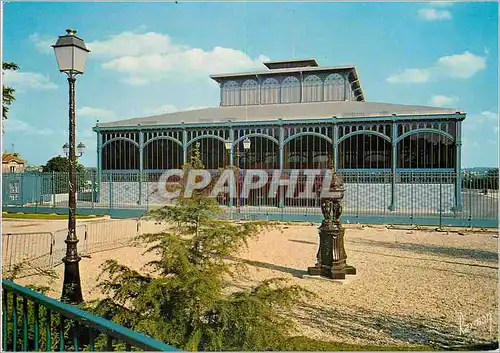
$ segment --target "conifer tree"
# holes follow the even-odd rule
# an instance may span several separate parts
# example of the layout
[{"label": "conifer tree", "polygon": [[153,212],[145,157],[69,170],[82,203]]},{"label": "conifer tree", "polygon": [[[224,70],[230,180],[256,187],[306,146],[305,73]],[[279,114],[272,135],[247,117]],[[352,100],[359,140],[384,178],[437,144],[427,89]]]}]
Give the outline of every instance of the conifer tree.
[{"label": "conifer tree", "polygon": [[[165,224],[165,231],[155,234],[146,234],[138,237],[138,244],[147,245],[146,253],[155,254],[157,258],[146,265],[140,272],[120,264],[114,260],[108,260],[102,265],[104,275],[98,285],[108,298],[95,303],[93,310],[109,319],[186,350],[279,350],[287,341],[291,323],[284,315],[294,302],[298,301],[306,292],[297,286],[285,286],[280,279],[267,280],[251,289],[228,293],[225,289],[229,287],[232,279],[242,273],[226,259],[247,243],[249,238],[257,235],[270,224],[261,222],[251,222],[237,223],[220,217],[221,211],[214,198],[208,197],[213,183],[203,190],[195,190],[190,198],[183,197],[182,193],[173,205],[151,212],[148,217]],[[186,173],[193,169],[203,169],[198,147],[195,147],[190,163],[183,167]],[[178,186],[183,189],[186,181],[184,176]]]}]

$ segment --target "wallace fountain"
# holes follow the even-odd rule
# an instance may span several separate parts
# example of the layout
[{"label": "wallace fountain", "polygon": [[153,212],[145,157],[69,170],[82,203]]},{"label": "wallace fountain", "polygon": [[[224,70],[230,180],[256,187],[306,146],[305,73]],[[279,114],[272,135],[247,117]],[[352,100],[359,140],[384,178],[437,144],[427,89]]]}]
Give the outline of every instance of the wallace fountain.
[{"label": "wallace fountain", "polygon": [[343,183],[331,167],[331,183],[328,197],[321,197],[321,210],[324,218],[319,228],[319,232],[320,242],[315,266],[307,268],[309,276],[318,276],[330,279],[345,279],[345,275],[356,275],[356,269],[346,263],[347,256],[344,246],[344,237],[345,231],[340,222],[340,218],[342,211],[341,201],[344,195],[344,191]]}]

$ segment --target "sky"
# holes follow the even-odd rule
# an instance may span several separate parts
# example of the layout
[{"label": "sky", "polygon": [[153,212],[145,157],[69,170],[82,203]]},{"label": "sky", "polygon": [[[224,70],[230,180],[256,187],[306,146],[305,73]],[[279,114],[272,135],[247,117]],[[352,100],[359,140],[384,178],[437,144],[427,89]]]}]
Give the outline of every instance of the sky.
[{"label": "sky", "polygon": [[186,3],[181,0],[176,3],[46,3],[10,2],[3,5],[3,61],[15,61],[20,67],[20,71],[3,74],[3,81],[16,89],[16,98],[4,127],[3,151],[17,152],[31,165],[45,164],[51,157],[62,154],[61,146],[68,140],[68,89],[66,77],[59,72],[51,45],[69,28],[76,29],[91,51],[83,75],[78,76],[76,87],[77,139],[88,147],[80,162],[89,167],[97,165],[96,135],[92,130],[95,123],[219,105],[219,87],[208,75],[263,69],[262,61],[295,58],[315,58],[321,66],[356,65],[367,101],[454,108],[468,112],[463,125],[462,167],[498,167],[498,3],[484,3],[328,3],[266,2]]}]

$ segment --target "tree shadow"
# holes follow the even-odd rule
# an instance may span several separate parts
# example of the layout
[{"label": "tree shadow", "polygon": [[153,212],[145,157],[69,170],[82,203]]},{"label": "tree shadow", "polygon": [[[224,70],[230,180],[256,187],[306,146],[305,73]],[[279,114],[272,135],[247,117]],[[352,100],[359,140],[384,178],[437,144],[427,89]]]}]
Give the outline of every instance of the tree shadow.
[{"label": "tree shadow", "polygon": [[403,342],[415,345],[424,345],[447,349],[487,343],[492,342],[469,333],[465,334],[461,333],[459,326],[451,324],[443,320],[415,317],[391,315],[352,306],[344,306],[342,310],[316,306],[309,304],[305,304],[297,308],[297,318],[300,323],[319,330],[334,337],[362,339],[366,341],[379,342],[382,334],[389,336],[394,343]]},{"label": "tree shadow", "polygon": [[[417,260],[418,261],[446,263],[456,265],[464,266],[477,267],[489,269],[498,270],[498,266],[493,266],[477,264],[468,263],[452,261],[440,260],[428,258],[422,258],[410,256],[397,255],[380,253],[380,252],[360,250],[356,249],[352,249],[349,251],[355,252],[359,252],[368,254],[372,254],[380,256],[398,258]],[[463,272],[452,270],[440,269],[434,268],[432,269],[438,270],[447,271],[455,273],[460,273],[470,275],[476,275],[473,273]],[[496,279],[498,277],[486,276],[482,276],[484,277]],[[428,268],[426,267],[414,265],[413,267],[417,267]],[[411,266],[406,264],[403,266]]]},{"label": "tree shadow", "polygon": [[305,270],[298,269],[286,267],[268,263],[257,261],[239,258],[231,256],[228,256],[227,259],[233,261],[244,263],[251,266],[273,270],[281,272],[290,274],[295,277],[301,277],[309,273]]},{"label": "tree shadow", "polygon": [[350,243],[360,243],[375,246],[408,251],[424,254],[429,254],[442,255],[450,257],[466,259],[471,259],[481,261],[494,262],[498,262],[498,253],[492,251],[476,249],[471,249],[441,246],[426,244],[402,243],[388,242],[373,240],[360,240],[352,241],[351,239]]},{"label": "tree shadow", "polygon": [[[431,270],[435,271],[448,272],[456,275],[457,274],[469,276],[474,277],[481,277],[496,280],[498,279],[498,276],[494,275],[481,274],[476,272],[475,273],[459,271],[448,269],[439,268],[431,267],[423,265],[413,265],[405,264],[404,267],[410,267],[419,268],[425,270]],[[494,273],[497,274],[496,270]]]},{"label": "tree shadow", "polygon": [[317,243],[313,242],[306,241],[293,239],[289,239],[290,242],[294,242],[303,244],[318,245]]}]

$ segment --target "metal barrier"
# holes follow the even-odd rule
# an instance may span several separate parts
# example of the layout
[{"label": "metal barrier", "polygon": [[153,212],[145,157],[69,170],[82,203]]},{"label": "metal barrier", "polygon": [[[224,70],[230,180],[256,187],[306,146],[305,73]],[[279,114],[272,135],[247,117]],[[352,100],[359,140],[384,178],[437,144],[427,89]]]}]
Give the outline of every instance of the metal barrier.
[{"label": "metal barrier", "polygon": [[[11,233],[2,234],[2,261],[3,271],[9,273],[15,269],[24,275],[30,275],[39,269],[46,270],[61,264],[66,252],[66,246],[67,228],[51,232]],[[78,251],[80,255],[87,255],[98,252],[115,249],[124,246],[138,234],[138,221],[134,219],[117,219],[115,220],[100,220],[77,225],[76,230],[77,237],[79,238]]]},{"label": "metal barrier", "polygon": [[2,278],[3,295],[2,308],[2,343],[3,351],[56,351],[100,350],[105,351],[121,350],[130,351],[132,347],[147,351],[177,351],[179,349],[152,338],[80,309],[72,305],[68,305]]},{"label": "metal barrier", "polygon": [[83,245],[80,251],[83,254],[89,254],[101,251],[110,250],[124,246],[126,246],[138,233],[138,221],[134,219],[118,219],[116,220],[106,220],[89,222],[85,224],[85,235],[81,239]]},{"label": "metal barrier", "polygon": [[[353,222],[470,226],[483,226],[496,227],[498,223],[498,175],[493,173],[481,175],[465,172],[458,175],[452,171],[398,171],[395,175],[390,171],[352,171],[342,170],[337,173],[343,179],[346,190],[343,205],[343,220]],[[149,210],[163,206],[168,202],[162,198],[158,183],[162,172],[145,170],[142,174],[136,171],[105,171],[99,178],[93,173],[78,175],[77,182],[78,200],[76,205],[80,214],[109,214],[118,218],[138,217]],[[306,182],[305,175],[298,177],[297,190],[290,195],[285,187],[279,187],[276,194],[269,198],[269,183],[258,189],[250,191],[248,197],[236,197],[231,199],[226,195],[220,195],[217,199],[220,205],[226,207],[229,215],[237,219],[268,218],[291,221],[314,221],[320,216],[319,194],[312,198],[299,197]],[[40,173],[35,175],[25,174],[3,175],[4,192],[3,197],[4,209],[17,212],[67,212],[67,175],[63,173]],[[237,187],[240,192],[246,187],[242,169]],[[291,169],[280,172],[283,178],[290,178]],[[314,184],[321,184],[320,177]]]},{"label": "metal barrier", "polygon": [[55,240],[53,232],[30,232],[28,233],[10,233],[2,234],[2,270],[8,273],[15,270],[22,272],[24,274],[31,273],[39,268],[44,269],[52,268],[54,264],[53,260]]}]

